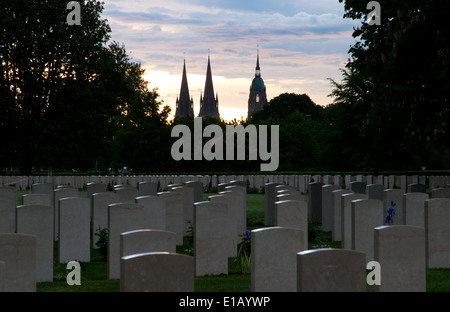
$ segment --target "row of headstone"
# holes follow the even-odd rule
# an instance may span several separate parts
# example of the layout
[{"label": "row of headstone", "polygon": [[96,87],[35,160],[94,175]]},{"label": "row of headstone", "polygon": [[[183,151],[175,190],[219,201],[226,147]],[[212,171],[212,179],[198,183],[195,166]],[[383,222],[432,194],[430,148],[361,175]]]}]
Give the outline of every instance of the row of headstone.
[{"label": "row of headstone", "polygon": [[[399,189],[385,189],[379,185],[367,185],[365,190],[359,185],[351,190],[337,189],[328,185],[322,185],[321,188],[310,187],[311,192],[308,198],[317,198],[321,197],[313,192],[321,193],[322,199],[322,208],[318,205],[313,207],[318,210],[322,209],[323,216],[322,221],[323,230],[332,231],[332,240],[341,241],[343,249],[355,249],[364,251],[369,258],[373,258],[373,237],[372,232],[373,228],[384,225],[388,207],[394,205],[395,210],[394,225],[405,225],[422,227],[427,230],[427,267],[450,267],[450,261],[444,261],[446,253],[450,251],[450,244],[448,246],[450,226],[444,220],[448,220],[450,209],[450,200],[447,196],[447,189],[439,188],[432,191],[431,199],[427,193],[421,192],[423,188],[419,185],[411,185],[411,192],[406,193]],[[448,212],[442,207],[447,207]],[[431,235],[428,233],[436,233]]]},{"label": "row of headstone", "polygon": [[426,291],[426,280],[425,229],[420,227],[402,225],[400,226],[384,226],[372,228],[371,234],[374,242],[372,255],[370,259],[366,252],[356,249],[338,249],[330,248],[305,250],[303,243],[304,232],[297,229],[282,227],[268,227],[251,231],[252,247],[251,290],[255,292],[313,292],[365,292],[367,285],[367,274],[368,264],[372,261],[376,261],[380,264],[381,270],[376,272],[381,283],[375,285],[375,291]]},{"label": "row of headstone", "polygon": [[283,184],[275,183],[266,183],[264,188],[265,204],[264,216],[265,216],[264,220],[266,226],[271,226],[277,224],[277,214],[276,203],[280,201],[293,200],[304,202],[305,201],[304,197],[302,193],[291,186]]},{"label": "row of headstone", "polygon": [[[407,202],[416,201],[413,207],[407,204],[404,217],[409,216],[409,211],[416,208],[415,216],[422,215],[417,220],[421,218],[420,222],[413,224],[398,222],[396,226],[413,226],[425,229],[425,235],[426,243],[424,251],[426,254],[426,268],[450,268],[450,244],[448,243],[450,239],[450,226],[447,221],[450,217],[450,199],[446,198],[439,198],[429,199],[425,196],[419,196],[420,193],[403,194],[403,199]],[[343,211],[342,234],[342,247],[345,249],[359,250],[365,252],[369,260],[374,257],[374,243],[373,228],[385,225],[386,210],[383,201],[375,199],[356,199],[355,194],[346,194],[341,196],[342,207]],[[346,217],[346,214],[350,214],[350,218]]]},{"label": "row of headstone", "polygon": [[236,180],[245,182],[248,187],[256,188],[262,193],[266,183],[277,183],[292,186],[302,193],[308,193],[308,184],[311,182],[320,182],[324,184],[333,184],[348,189],[351,182],[362,182],[366,184],[380,184],[387,188],[399,188],[407,193],[409,184],[420,184],[427,185],[428,189],[439,188],[448,188],[450,184],[450,176],[424,175],[390,175],[386,176],[380,175],[289,175],[130,175],[78,176],[0,176],[0,185],[7,187],[12,187],[18,190],[24,190],[31,187],[32,184],[45,183],[52,184],[54,188],[59,185],[66,185],[81,189],[92,183],[101,183],[109,186],[118,185],[126,185],[138,188],[140,182],[151,182],[156,184],[158,192],[167,190],[168,185],[173,184],[177,184],[181,185],[189,181],[197,181],[202,183],[204,187],[204,191],[208,191],[212,187],[217,187],[221,184]]},{"label": "row of headstone", "polygon": [[[127,223],[129,218],[125,218],[114,223],[114,216],[112,230],[109,226],[108,210],[114,205],[127,205],[119,202],[118,194],[114,192],[105,192],[104,185],[95,185],[95,189],[89,191],[89,198],[78,198],[78,190],[72,187],[59,187],[53,190],[50,184],[33,185],[33,193],[23,195],[22,201],[25,205],[17,206],[17,191],[8,189],[9,196],[1,196],[0,201],[10,199],[7,205],[0,205],[0,213],[7,218],[0,217],[1,221],[7,220],[5,227],[0,232],[11,233],[18,232],[34,236],[36,241],[36,281],[53,281],[53,241],[57,238],[59,247],[58,259],[63,263],[74,260],[86,262],[90,260],[90,248],[94,243],[91,239],[96,226],[101,227],[107,227],[113,238],[117,230],[123,232],[120,228],[122,223]],[[129,229],[143,228],[160,229],[166,230],[166,217],[165,196],[139,196],[135,198],[135,203],[129,203],[127,209],[133,211],[140,211],[135,207],[143,206],[147,213]],[[174,206],[179,207],[178,211],[173,211],[179,220],[177,231],[182,240],[176,241],[181,245],[184,232],[183,202],[187,197],[174,191],[169,195],[177,195]],[[117,241],[113,239],[109,243],[109,251],[114,254]],[[193,196],[195,183],[192,183],[191,187],[183,187],[192,191],[191,202],[190,206],[192,211]],[[14,229],[9,229],[11,210],[14,214]],[[113,259],[109,267],[112,276],[119,276],[114,274],[115,263]],[[169,221],[172,219],[169,212]],[[144,223],[143,219],[149,221]]]},{"label": "row of headstone", "polygon": [[[194,215],[193,210],[195,189],[193,182],[189,186],[169,185],[169,190],[164,192],[159,192],[154,195],[145,195],[141,196],[138,189],[131,187],[117,186],[113,195],[108,198],[116,203],[107,203],[108,252],[108,279],[115,279],[121,277],[121,258],[133,255],[121,256],[120,251],[120,238],[123,233],[145,229],[164,231],[172,233],[173,239],[176,245],[183,245],[183,236],[188,235],[191,227],[194,221]],[[93,194],[94,202],[97,196],[103,196],[99,194]],[[96,220],[94,210],[94,216],[93,220]],[[156,189],[153,187],[152,192]]]},{"label": "row of headstone", "polygon": [[[329,291],[366,291],[366,279],[367,257],[363,251],[340,249],[322,249],[304,250],[302,237],[304,232],[297,229],[278,227],[256,229],[251,232],[252,243],[251,290],[260,292]],[[120,291],[175,291],[190,292],[194,290],[194,282],[195,270],[193,257],[175,253],[175,235],[171,232],[152,230],[138,230],[120,233]],[[378,273],[381,284],[375,286],[375,291],[425,291],[426,284],[425,271],[425,229],[420,227],[402,225],[377,227],[373,229],[374,241],[374,260],[380,264],[381,269]],[[0,290],[15,291],[36,291],[36,240],[34,236],[23,234],[7,233],[0,235],[0,273]],[[222,205],[215,203],[208,203],[210,207]],[[219,234],[215,239],[221,239]]]},{"label": "row of headstone", "polygon": [[[203,199],[203,187],[201,182],[192,181],[182,186],[173,184],[169,186],[169,191],[159,193],[155,196],[141,196],[136,198],[136,202],[152,207],[155,200],[159,200],[160,204],[159,215],[161,219],[167,218],[166,229],[172,229],[178,232],[143,229],[120,233],[120,290],[124,292],[193,292],[195,272],[194,257],[176,253],[176,246],[182,243],[183,235],[190,231],[182,223],[195,224],[194,204]],[[110,212],[113,207],[109,206]]]}]

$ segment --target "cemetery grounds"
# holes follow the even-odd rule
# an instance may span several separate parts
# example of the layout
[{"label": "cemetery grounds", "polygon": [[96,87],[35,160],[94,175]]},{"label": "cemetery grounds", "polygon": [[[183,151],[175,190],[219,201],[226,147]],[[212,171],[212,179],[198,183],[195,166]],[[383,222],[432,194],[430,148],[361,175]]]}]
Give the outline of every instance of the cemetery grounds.
[{"label": "cemetery grounds", "polygon": [[[91,261],[87,263],[81,263],[81,285],[68,285],[66,279],[69,271],[64,263],[60,264],[58,260],[57,242],[55,242],[54,252],[54,277],[53,282],[37,282],[37,292],[120,292],[120,280],[107,278],[107,261],[96,247],[91,250]],[[228,264],[228,275],[207,276],[195,277],[194,286],[196,292],[250,292],[251,288],[250,259],[244,254],[238,254],[237,258],[229,258]],[[255,190],[249,189],[247,196],[247,229],[250,231],[264,226],[264,194],[258,194]],[[450,269],[426,269],[426,292],[450,292]],[[308,249],[323,248],[341,248],[341,241],[332,241],[330,232],[322,232],[319,224],[308,224]],[[183,245],[177,247],[177,253],[193,255],[193,244],[191,236],[185,236]],[[31,192],[28,190],[18,191],[18,201],[20,206],[23,195]],[[87,194],[86,189],[79,189],[79,196],[86,198]],[[208,200],[208,196],[218,194],[213,192],[204,194],[204,200]],[[367,292],[373,292],[373,286],[367,286]],[[304,201],[308,201],[307,194]]]}]

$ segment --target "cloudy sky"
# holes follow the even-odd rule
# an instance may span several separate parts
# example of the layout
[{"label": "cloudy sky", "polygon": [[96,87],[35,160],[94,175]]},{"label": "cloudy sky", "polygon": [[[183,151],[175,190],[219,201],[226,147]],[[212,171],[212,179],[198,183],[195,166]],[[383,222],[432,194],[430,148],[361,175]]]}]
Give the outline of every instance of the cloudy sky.
[{"label": "cloudy sky", "polygon": [[124,44],[133,61],[140,62],[145,70],[150,89],[157,87],[161,99],[175,111],[175,101],[180,90],[183,61],[185,57],[190,93],[194,101],[194,113],[198,114],[200,96],[204,90],[208,53],[210,53],[214,87],[219,99],[219,113],[225,120],[240,119],[247,116],[247,104],[250,84],[254,76],[257,50],[259,45],[261,74],[266,86],[269,100],[285,92],[302,94],[307,93],[315,103],[324,106],[332,102],[332,98],[326,96],[331,92],[331,86],[327,78],[341,80],[339,69],[344,67],[349,57],[348,51],[354,40],[351,35],[353,28],[358,22],[341,18],[344,13],[343,4],[336,0],[320,0],[316,1],[296,0],[161,0],[105,0],[103,18],[107,19],[112,29],[111,39]]}]

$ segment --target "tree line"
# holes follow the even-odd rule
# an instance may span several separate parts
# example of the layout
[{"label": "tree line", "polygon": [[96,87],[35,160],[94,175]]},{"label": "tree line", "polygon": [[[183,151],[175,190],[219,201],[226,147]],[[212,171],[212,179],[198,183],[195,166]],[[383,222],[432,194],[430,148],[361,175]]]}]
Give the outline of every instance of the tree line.
[{"label": "tree line", "polygon": [[[144,69],[130,58],[124,45],[110,40],[110,26],[101,16],[103,4],[96,1],[85,1],[82,5],[82,26],[68,26],[65,19],[67,13],[64,1],[56,0],[26,2],[1,0],[0,38],[0,171],[13,167],[23,174],[30,174],[35,170],[117,170],[126,167],[136,173],[169,172],[244,172],[259,171],[260,160],[214,161],[174,161],[171,156],[171,146],[177,138],[170,137],[174,125],[183,124],[193,127],[193,119],[179,118],[170,119],[170,107],[160,100],[157,89],[150,90],[143,77]],[[448,1],[393,1],[381,6],[381,25],[370,25],[367,21],[367,1],[353,0],[342,1],[345,8],[344,18],[361,20],[361,26],[354,29],[353,36],[359,40],[349,50],[351,57],[342,72],[342,81],[329,80],[334,89],[330,95],[332,103],[324,107],[316,104],[305,94],[284,93],[274,98],[250,120],[229,121],[205,119],[202,125],[216,124],[225,129],[227,124],[279,125],[279,171],[370,171],[397,170],[446,169],[450,167],[449,97],[450,87]]]}]

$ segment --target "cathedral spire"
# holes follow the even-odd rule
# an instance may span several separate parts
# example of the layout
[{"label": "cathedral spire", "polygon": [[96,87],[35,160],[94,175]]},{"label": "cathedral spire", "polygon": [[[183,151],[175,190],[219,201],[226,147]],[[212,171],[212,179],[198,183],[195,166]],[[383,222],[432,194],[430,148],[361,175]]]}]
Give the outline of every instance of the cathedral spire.
[{"label": "cathedral spire", "polygon": [[199,117],[212,117],[218,119],[220,118],[218,108],[218,104],[217,95],[215,96],[212,78],[212,74],[211,67],[209,49],[208,52],[208,58],[206,78],[205,85],[204,94],[201,98]]},{"label": "cathedral spire", "polygon": [[260,73],[259,54],[259,44],[257,50],[257,59],[256,63],[255,76],[250,87],[250,91],[248,103],[248,121],[255,112],[262,110],[264,106],[267,102],[266,87]]},{"label": "cathedral spire", "polygon": [[176,107],[176,111],[175,116],[189,117],[193,117],[194,116],[193,109],[193,102],[190,96],[189,91],[187,78],[185,57],[184,59],[183,64],[183,70],[181,86],[179,100],[177,97]]},{"label": "cathedral spire", "polygon": [[260,72],[259,57],[259,44],[257,47],[257,60],[255,72],[255,77],[259,77],[261,76]]}]

